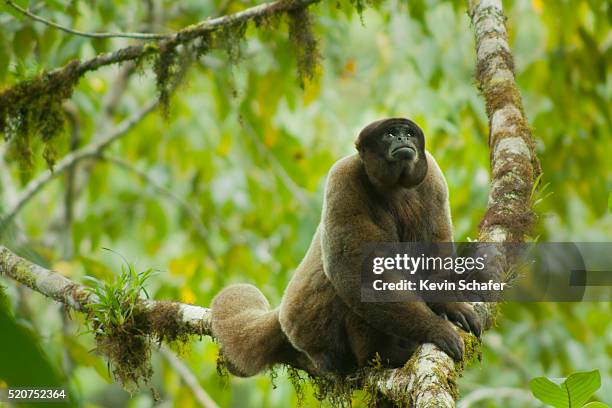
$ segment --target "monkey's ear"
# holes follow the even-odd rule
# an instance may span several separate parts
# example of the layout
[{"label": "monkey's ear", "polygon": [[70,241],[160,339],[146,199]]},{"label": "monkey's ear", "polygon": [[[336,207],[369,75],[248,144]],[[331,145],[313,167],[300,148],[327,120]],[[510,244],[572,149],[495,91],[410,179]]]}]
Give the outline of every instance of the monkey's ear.
[{"label": "monkey's ear", "polygon": [[365,149],[362,141],[358,139],[359,140],[356,140],[354,144],[356,149],[360,155],[363,155]]}]

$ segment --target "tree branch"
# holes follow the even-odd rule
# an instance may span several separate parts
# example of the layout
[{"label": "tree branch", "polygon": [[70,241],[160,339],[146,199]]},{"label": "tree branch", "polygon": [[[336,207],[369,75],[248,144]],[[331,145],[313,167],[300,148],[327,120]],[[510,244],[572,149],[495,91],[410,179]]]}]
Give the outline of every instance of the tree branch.
[{"label": "tree branch", "polygon": [[220,408],[210,396],[202,387],[196,377],[187,365],[181,360],[171,351],[164,347],[160,347],[160,353],[166,360],[189,388],[200,405],[205,408]]},{"label": "tree branch", "polygon": [[171,34],[141,33],[102,32],[98,33],[85,32],[67,27],[41,17],[21,7],[12,1],[10,0],[5,0],[5,3],[20,13],[31,19],[51,27],[56,28],[65,32],[84,37],[101,39],[108,38],[126,38],[146,40],[157,40],[167,38],[173,35]]},{"label": "tree branch", "polygon": [[[530,196],[540,170],[535,151],[535,144],[524,115],[521,97],[516,85],[513,70],[513,59],[508,41],[501,0],[469,0],[469,12],[473,26],[477,53],[477,80],[485,98],[490,129],[489,143],[491,151],[492,183],[486,213],[480,225],[479,242],[522,241],[534,222]],[[416,351],[406,367],[414,367],[412,377],[404,375],[389,382],[389,396],[394,400],[402,396],[408,397],[408,406],[421,407],[454,407],[457,396],[456,385],[457,370],[448,356],[433,346],[425,344]],[[497,308],[494,303],[477,303],[473,305],[480,314],[484,327],[491,327]],[[503,253],[497,255],[496,261],[500,267],[507,264]]]},{"label": "tree branch", "polygon": [[[215,18],[208,19],[165,37],[155,47],[149,44],[133,45],[112,52],[104,53],[85,61],[73,61],[62,67],[51,71],[46,74],[46,81],[53,82],[56,78],[69,77],[79,77],[89,71],[95,70],[103,66],[127,61],[136,60],[159,50],[187,43],[218,29],[226,27],[233,27],[249,21],[287,12],[308,6],[321,0],[278,0],[249,8],[239,12]],[[8,100],[7,94],[12,88],[0,93],[0,103],[4,97]]]},{"label": "tree branch", "polygon": [[[64,304],[74,310],[87,313],[89,304],[98,303],[98,299],[83,286],[57,273],[42,267],[16,255],[7,248],[0,245],[0,275],[4,275],[56,301]],[[185,333],[196,335],[211,335],[210,309],[177,302],[171,302],[147,300],[141,301],[145,307],[146,313],[153,313],[157,306],[163,305],[165,310],[174,310],[175,316],[167,315],[166,318],[179,322],[183,325]],[[168,304],[175,306],[174,308],[167,308]]]},{"label": "tree branch", "polygon": [[492,181],[486,213],[480,225],[479,242],[522,242],[535,222],[535,216],[532,210],[531,197],[535,181],[541,172],[535,149],[535,142],[525,117],[520,93],[515,82],[513,57],[509,46],[501,0],[469,0],[469,13],[474,29],[477,55],[476,78],[480,89],[484,96],[489,124],[489,143],[491,154]]}]

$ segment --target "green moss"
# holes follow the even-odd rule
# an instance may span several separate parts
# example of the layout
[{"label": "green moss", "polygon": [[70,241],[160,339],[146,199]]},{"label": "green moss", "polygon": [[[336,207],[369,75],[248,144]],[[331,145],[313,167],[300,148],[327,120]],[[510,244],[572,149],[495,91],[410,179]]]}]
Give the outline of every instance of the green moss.
[{"label": "green moss", "polygon": [[297,400],[297,406],[299,407],[303,406],[304,401],[305,397],[304,388],[306,381],[306,377],[301,375],[299,370],[295,368],[290,366],[286,366],[288,377],[295,391]]},{"label": "green moss", "polygon": [[122,304],[122,310],[132,308],[132,313],[126,314],[127,319],[120,324],[115,323],[113,319],[95,319],[93,326],[96,343],[96,351],[107,358],[114,377],[125,389],[131,392],[136,391],[140,386],[149,384],[153,373],[151,362],[151,347],[155,344],[167,343],[175,347],[180,347],[188,343],[190,339],[186,325],[182,322],[182,316],[178,304],[170,302],[158,302],[151,310],[139,302],[135,305]]},{"label": "green moss", "polygon": [[150,327],[150,331],[159,343],[165,342],[171,344],[175,343],[184,344],[188,343],[190,339],[190,332],[188,326],[183,320],[179,304],[174,302],[164,301],[157,301],[152,309],[148,310],[146,315],[147,321],[147,326]]},{"label": "green moss", "polygon": [[481,350],[482,340],[470,333],[461,332],[462,337],[464,342],[465,349],[463,362],[468,365],[476,361],[482,361],[482,354]]},{"label": "green moss", "polygon": [[[120,324],[111,319],[104,320],[97,318],[93,320],[92,329],[95,335],[96,347],[95,351],[107,358],[109,368],[115,380],[119,382],[127,391],[134,392],[142,385],[149,384],[153,372],[151,362],[151,338],[147,336],[141,317],[141,306],[134,305],[136,313],[130,313],[127,319]],[[121,308],[130,308],[125,303]],[[95,309],[95,305],[89,305],[90,309]]]},{"label": "green moss", "polygon": [[277,367],[274,367],[274,366],[269,369],[268,373],[273,390],[277,388],[277,383],[276,383],[278,376],[278,372]]},{"label": "green moss", "polygon": [[[20,260],[12,264],[12,270],[11,272],[15,280],[27,286],[32,289],[36,290],[36,275],[32,273],[26,261]],[[11,257],[7,250],[7,254],[6,260],[3,260],[3,264],[7,264],[8,259]]]},{"label": "green moss", "polygon": [[201,36],[193,42],[192,47],[192,52],[194,59],[198,59],[208,53],[212,47],[212,38],[210,34],[206,34]]},{"label": "green moss", "polygon": [[371,6],[374,4],[374,0],[350,0],[351,5],[355,8],[360,18],[362,24],[364,24],[363,15],[363,13],[366,8],[366,7]]},{"label": "green moss", "polygon": [[271,13],[273,14],[268,14],[256,17],[254,20],[254,23],[257,28],[261,28],[271,30],[278,28],[281,22],[281,15],[276,13]]},{"label": "green moss", "polygon": [[221,383],[226,386],[229,382],[229,372],[227,368],[227,363],[223,354],[219,351],[216,362],[216,371]]},{"label": "green moss", "polygon": [[241,45],[245,35],[247,27],[247,22],[240,22],[235,24],[226,26],[214,32],[214,47],[224,50],[229,60],[230,64],[237,64],[240,60],[242,56],[242,52]]},{"label": "green moss", "polygon": [[149,385],[153,372],[151,364],[151,347],[164,341],[173,345],[187,344],[189,340],[189,327],[183,320],[182,311],[179,304],[171,302],[157,302],[152,306],[144,301],[139,295],[145,291],[144,286],[146,282],[153,273],[153,268],[137,272],[132,264],[126,263],[122,266],[120,275],[112,282],[97,282],[91,287],[87,288],[86,292],[95,302],[87,303],[85,309],[96,340],[96,351],[106,357],[114,378],[127,390],[131,392],[135,391],[142,385]]},{"label": "green moss", "polygon": [[156,83],[162,115],[165,117],[169,117],[169,103],[172,83],[178,71],[178,56],[176,48],[174,45],[168,45],[160,49],[155,59],[153,69],[156,76]]},{"label": "green moss", "polygon": [[3,90],[0,94],[0,132],[6,140],[14,139],[14,153],[26,173],[31,171],[33,162],[32,146],[35,135],[44,145],[43,155],[49,167],[53,167],[56,157],[56,139],[64,130],[65,117],[62,106],[62,102],[71,96],[74,88],[82,74],[79,70],[77,61],[72,61],[67,67],[56,73],[43,73],[31,79],[21,82],[10,88]]},{"label": "green moss", "polygon": [[300,86],[304,88],[304,83],[313,79],[320,60],[320,54],[318,48],[318,43],[313,31],[313,24],[311,15],[306,8],[300,8],[289,12],[289,38],[293,45],[293,50],[296,56],[298,69]]},{"label": "green moss", "polygon": [[325,401],[333,407],[351,407],[352,396],[353,392],[357,387],[356,383],[352,382],[350,377],[345,377],[333,374],[329,374],[315,377],[310,376],[310,382],[313,386],[315,398],[321,402]]}]

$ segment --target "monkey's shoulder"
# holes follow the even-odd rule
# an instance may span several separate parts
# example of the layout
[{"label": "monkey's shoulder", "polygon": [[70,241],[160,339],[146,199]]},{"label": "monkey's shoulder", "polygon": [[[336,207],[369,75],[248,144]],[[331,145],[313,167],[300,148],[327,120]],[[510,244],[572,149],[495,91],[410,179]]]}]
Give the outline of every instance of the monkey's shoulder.
[{"label": "monkey's shoulder", "polygon": [[[328,173],[326,185],[326,195],[332,195],[337,196],[347,203],[350,199],[367,198],[372,197],[372,192],[366,171],[362,161],[358,154],[353,154],[345,157],[335,162]],[[403,194],[404,197],[413,199],[421,197],[426,199],[445,200],[448,198],[448,189],[446,179],[437,162],[431,153],[426,150],[427,168],[426,177],[418,186]]]}]

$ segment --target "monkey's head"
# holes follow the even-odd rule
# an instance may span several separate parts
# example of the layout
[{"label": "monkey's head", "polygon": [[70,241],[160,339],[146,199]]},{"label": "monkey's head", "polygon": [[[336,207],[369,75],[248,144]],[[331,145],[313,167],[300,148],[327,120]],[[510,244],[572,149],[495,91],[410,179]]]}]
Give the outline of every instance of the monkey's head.
[{"label": "monkey's head", "polygon": [[408,119],[400,118],[390,118],[374,122],[365,127],[360,133],[355,143],[369,179],[377,188],[390,189],[401,187],[408,188],[413,187],[421,183],[427,174],[427,164],[424,135],[418,125]]}]

